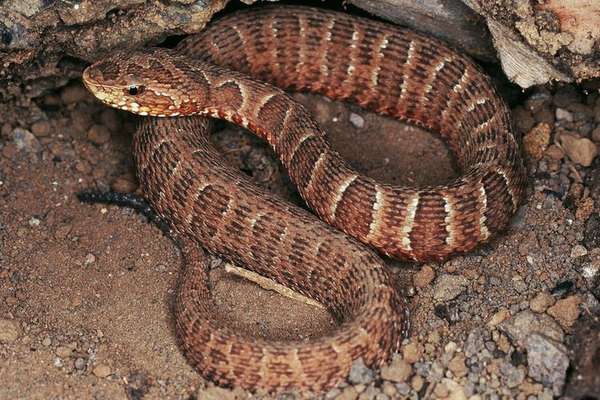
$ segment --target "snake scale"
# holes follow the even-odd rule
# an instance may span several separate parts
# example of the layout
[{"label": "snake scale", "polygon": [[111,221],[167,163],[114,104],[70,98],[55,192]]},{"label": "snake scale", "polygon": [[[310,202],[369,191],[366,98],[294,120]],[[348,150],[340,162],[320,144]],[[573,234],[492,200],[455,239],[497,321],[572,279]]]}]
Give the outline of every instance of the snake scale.
[{"label": "snake scale", "polygon": [[[488,79],[472,61],[438,41],[405,29],[344,13],[299,6],[253,7],[224,17],[208,26],[200,35],[184,39],[175,50],[159,49],[116,53],[86,69],[83,80],[91,93],[108,105],[145,116],[134,138],[134,156],[144,196],[185,242],[184,255],[187,262],[175,307],[177,331],[187,355],[203,375],[219,384],[278,392],[294,388],[320,392],[346,379],[353,361],[361,357],[368,366],[380,366],[399,347],[407,321],[407,307],[378,255],[359,241],[391,257],[418,261],[439,260],[470,250],[507,226],[523,195],[526,176],[507,108]],[[462,174],[446,185],[422,188],[401,187],[380,183],[355,171],[328,144],[325,134],[304,109],[281,89],[308,91],[357,104],[368,110],[417,125],[440,134],[451,149]],[[305,341],[283,343],[243,337],[218,323],[211,297],[207,274],[196,246],[200,246],[321,302],[340,323],[332,333]],[[271,145],[309,206],[321,219],[251,184],[250,180],[228,167],[209,141],[209,120],[190,115],[218,117],[248,128]]]}]

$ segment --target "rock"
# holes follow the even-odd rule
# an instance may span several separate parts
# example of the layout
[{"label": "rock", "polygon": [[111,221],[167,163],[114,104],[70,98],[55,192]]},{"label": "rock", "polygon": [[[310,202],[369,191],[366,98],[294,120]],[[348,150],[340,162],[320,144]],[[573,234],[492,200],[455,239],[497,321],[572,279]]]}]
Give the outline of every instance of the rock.
[{"label": "rock", "polygon": [[411,342],[404,346],[402,350],[403,354],[403,359],[410,364],[413,364],[419,360],[423,352],[423,347],[419,344],[415,342]]},{"label": "rock", "polygon": [[487,324],[492,327],[494,327],[499,324],[503,322],[510,317],[510,312],[508,309],[504,308],[496,312],[490,319]]},{"label": "rock", "polygon": [[462,385],[452,379],[444,378],[441,383],[446,387],[447,393],[447,400],[467,400],[467,397],[465,393]]},{"label": "rock", "polygon": [[457,297],[466,290],[468,283],[467,279],[459,275],[441,274],[436,280],[433,290],[434,290],[433,297],[438,302],[443,302],[451,300]]},{"label": "rock", "polygon": [[420,375],[416,375],[412,378],[411,383],[411,385],[413,389],[415,392],[419,392],[422,388],[424,384],[424,380]]},{"label": "rock", "polygon": [[519,132],[524,133],[529,131],[535,124],[535,120],[530,110],[528,110],[521,106],[516,106],[512,113],[515,124]]},{"label": "rock", "polygon": [[580,313],[579,305],[581,301],[578,295],[574,295],[568,297],[564,299],[558,300],[552,307],[548,308],[547,313],[556,319],[560,324],[563,328],[567,329],[571,327],[579,317]]},{"label": "rock", "polygon": [[353,384],[367,384],[373,381],[375,377],[374,371],[365,366],[365,365],[361,357],[353,363],[348,377],[348,381]]},{"label": "rock", "polygon": [[591,136],[591,140],[597,143],[600,143],[600,125],[599,125],[592,131]]},{"label": "rock", "polygon": [[31,125],[31,130],[33,134],[37,137],[45,137],[49,135],[51,127],[49,121],[45,120],[41,120],[36,122]]},{"label": "rock", "polygon": [[549,144],[552,128],[550,124],[542,122],[534,126],[523,138],[523,144],[526,154],[533,159],[540,160],[543,156],[545,151]]},{"label": "rock", "polygon": [[62,346],[58,346],[55,351],[55,354],[63,359],[69,357],[72,353],[72,349],[68,348],[70,347]]},{"label": "rock", "polygon": [[348,386],[350,387],[345,388],[342,392],[337,398],[336,396],[336,400],[354,400],[358,398],[358,393],[354,387],[352,386]]},{"label": "rock", "polygon": [[588,250],[582,245],[578,244],[579,245],[575,245],[571,250],[570,257],[573,258],[578,258],[584,256],[588,254]]},{"label": "rock", "polygon": [[13,320],[5,319],[0,319],[0,342],[7,343],[12,343],[16,341],[19,337],[21,332],[21,329],[17,321]]},{"label": "rock", "polygon": [[73,84],[75,85],[70,85],[64,88],[61,93],[61,99],[64,104],[69,104],[78,103],[88,98],[88,93],[82,85],[78,84]]},{"label": "rock", "polygon": [[357,128],[363,128],[365,122],[363,117],[355,113],[351,112],[349,116],[349,119],[352,124]]},{"label": "rock", "polygon": [[556,108],[555,114],[558,121],[565,120],[569,122],[573,122],[573,117],[572,113],[567,110],[560,108]]},{"label": "rock", "polygon": [[74,361],[74,365],[75,369],[80,370],[80,371],[85,369],[86,365],[86,360],[83,358],[79,357]]},{"label": "rock", "polygon": [[545,153],[545,155],[551,159],[558,161],[563,159],[565,154],[561,147],[555,144],[551,144],[547,149]]},{"label": "rock", "polygon": [[466,375],[468,371],[466,366],[465,363],[465,358],[464,354],[460,353],[462,354],[458,354],[453,358],[450,361],[448,365],[448,369],[457,377],[462,377]]},{"label": "rock", "polygon": [[465,355],[468,357],[472,357],[477,354],[484,349],[484,343],[485,345],[483,334],[483,330],[480,328],[474,328],[469,334],[465,342],[464,349]]},{"label": "rock", "polygon": [[510,388],[514,388],[520,385],[524,381],[525,377],[525,372],[521,369],[514,366],[509,362],[505,362],[500,365],[500,373],[502,374],[502,378],[506,385]]},{"label": "rock", "polygon": [[545,386],[551,387],[556,396],[560,395],[565,382],[566,374],[569,363],[567,352],[565,346],[541,334],[533,333],[526,339],[525,346],[527,352],[528,368],[528,372],[531,377]]},{"label": "rock", "polygon": [[519,346],[524,347],[526,339],[531,335],[535,333],[540,333],[558,342],[564,341],[564,333],[559,325],[549,316],[545,314],[536,314],[529,310],[525,310],[520,312],[498,326],[504,332]]},{"label": "rock", "polygon": [[425,265],[414,275],[413,279],[414,285],[418,288],[422,288],[430,284],[432,280],[433,280],[435,276],[435,272],[430,265]]},{"label": "rock", "polygon": [[380,372],[382,379],[394,382],[406,382],[412,374],[412,368],[410,364],[400,357],[396,356],[389,365],[383,367]]},{"label": "rock", "polygon": [[109,141],[111,136],[110,132],[107,127],[103,125],[99,125],[95,124],[97,125],[92,125],[87,134],[87,138],[93,143],[97,145],[101,145]]},{"label": "rock", "polygon": [[555,298],[545,291],[541,291],[530,301],[529,305],[531,310],[538,313],[544,313],[548,307],[555,303]]},{"label": "rock", "polygon": [[94,367],[93,371],[92,371],[94,375],[100,378],[104,378],[109,376],[112,372],[109,366],[105,364],[99,364]]},{"label": "rock", "polygon": [[206,400],[235,400],[236,396],[234,392],[230,390],[215,386],[210,387],[198,390],[196,398]]},{"label": "rock", "polygon": [[597,156],[598,152],[597,146],[589,138],[580,138],[571,134],[564,133],[560,135],[560,142],[567,156],[575,163],[587,168],[592,164],[594,158]]},{"label": "rock", "polygon": [[13,141],[18,151],[19,150],[23,150],[29,153],[34,154],[40,153],[42,151],[42,147],[38,140],[30,131],[20,128],[15,128],[12,132]]}]

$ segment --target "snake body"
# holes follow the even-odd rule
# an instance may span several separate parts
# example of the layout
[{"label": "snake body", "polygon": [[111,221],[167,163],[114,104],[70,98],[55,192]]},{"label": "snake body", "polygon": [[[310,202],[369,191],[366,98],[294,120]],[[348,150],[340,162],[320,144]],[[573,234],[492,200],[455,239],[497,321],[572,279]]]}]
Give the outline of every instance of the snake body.
[{"label": "snake body", "polygon": [[[488,78],[469,59],[436,40],[405,29],[342,13],[297,6],[256,7],[221,18],[199,35],[182,40],[175,51],[162,49],[115,54],[84,71],[84,84],[104,103],[142,115],[177,118],[145,118],[134,138],[134,155],[144,196],[188,243],[185,253],[189,261],[176,304],[176,325],[185,350],[203,375],[220,383],[277,391],[295,388],[321,391],[345,379],[354,360],[361,356],[367,365],[381,365],[399,345],[406,321],[406,307],[377,255],[341,231],[392,257],[421,261],[444,259],[453,254],[468,251],[506,227],[523,194],[526,175],[507,109]],[[337,100],[352,101],[367,109],[439,132],[451,149],[463,174],[446,185],[423,188],[401,187],[380,183],[353,170],[328,144],[326,136],[303,107],[291,99],[281,88],[315,92]],[[196,244],[322,302],[340,322],[339,328],[327,336],[303,342],[282,343],[242,337],[215,322],[207,277],[194,248]],[[207,120],[187,115],[202,115],[225,119],[245,127],[271,144],[304,199],[322,220],[254,186],[248,179],[227,167],[209,141]]]}]

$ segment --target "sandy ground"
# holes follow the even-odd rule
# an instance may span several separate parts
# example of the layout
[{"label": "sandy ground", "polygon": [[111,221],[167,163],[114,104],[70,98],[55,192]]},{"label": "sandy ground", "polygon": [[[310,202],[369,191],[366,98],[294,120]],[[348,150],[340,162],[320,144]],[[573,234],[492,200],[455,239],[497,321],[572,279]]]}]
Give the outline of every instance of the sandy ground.
[{"label": "sandy ground", "polygon": [[[248,398],[252,395],[239,389],[222,390],[203,380],[187,363],[176,342],[170,310],[180,263],[177,247],[155,227],[130,210],[113,206],[79,204],[74,193],[89,188],[133,191],[136,187],[129,143],[137,119],[97,104],[77,82],[60,91],[37,99],[36,103],[2,105],[1,113],[0,164],[0,399],[189,399]],[[582,168],[563,155],[550,154],[542,139],[541,160],[530,161],[531,178],[527,199],[508,233],[468,255],[456,257],[445,263],[420,265],[387,261],[411,304],[412,330],[402,352],[385,370],[373,372],[358,365],[347,383],[323,396],[333,399],[442,398],[461,399],[548,399],[562,395],[592,399],[600,393],[598,379],[589,374],[600,366],[598,310],[600,243],[598,159],[590,168]],[[444,182],[456,174],[444,144],[429,133],[348,106],[312,96],[297,95],[328,133],[335,148],[363,173],[390,183],[426,185]],[[225,322],[250,335],[292,340],[322,333],[334,326],[328,313],[284,297],[224,272],[222,260],[211,258],[214,297]],[[299,204],[299,197],[270,150],[263,143],[238,128],[226,124],[213,138],[229,162],[252,176],[256,182]],[[539,94],[529,93],[516,109],[520,129],[529,133],[537,122],[549,119],[553,138],[560,129],[579,130],[556,119],[557,94],[546,92],[544,105],[535,109],[529,104]],[[587,96],[576,90],[580,105],[588,107],[592,129],[600,123],[600,102],[596,91]],[[295,393],[284,398],[304,398],[310,394]]]}]

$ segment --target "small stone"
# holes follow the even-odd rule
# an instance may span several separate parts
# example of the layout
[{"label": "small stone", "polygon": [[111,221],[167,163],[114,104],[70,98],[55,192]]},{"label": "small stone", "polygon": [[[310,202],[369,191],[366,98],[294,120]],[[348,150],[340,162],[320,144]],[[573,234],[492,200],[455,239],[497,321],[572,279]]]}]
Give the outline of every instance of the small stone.
[{"label": "small stone", "polygon": [[415,392],[419,392],[422,388],[424,384],[424,380],[420,375],[416,375],[412,378],[411,382],[411,386]]},{"label": "small stone", "polygon": [[591,140],[597,143],[600,143],[600,125],[599,125],[592,131],[591,136]]},{"label": "small stone", "polygon": [[573,258],[578,258],[584,256],[588,254],[588,250],[582,245],[578,244],[579,245],[575,245],[571,250],[570,257]]},{"label": "small stone", "polygon": [[363,117],[355,113],[351,112],[349,116],[349,119],[352,124],[356,127],[359,128],[363,128],[365,122]]},{"label": "small stone", "polygon": [[498,311],[492,316],[488,322],[488,326],[493,327],[494,327],[503,322],[510,317],[510,310],[503,308]]},{"label": "small stone", "polygon": [[458,354],[449,362],[448,367],[448,369],[457,377],[462,377],[466,375],[468,371],[467,372],[467,368],[465,364],[465,358],[464,354]]},{"label": "small stone", "polygon": [[412,368],[410,364],[400,357],[394,357],[390,365],[381,368],[381,377],[385,380],[396,382],[406,382],[412,374]]},{"label": "small stone", "polygon": [[114,109],[109,108],[105,108],[100,115],[100,122],[105,126],[112,132],[117,132],[121,126],[121,122],[117,113]]},{"label": "small stone", "polygon": [[540,334],[534,333],[527,338],[525,345],[527,350],[528,372],[531,377],[545,386],[551,387],[555,395],[560,395],[565,382],[566,374],[569,364],[569,360],[565,346]]},{"label": "small stone", "polygon": [[446,274],[442,274],[437,278],[433,288],[434,292],[433,295],[434,299],[438,302],[443,302],[451,300],[457,297],[466,290],[468,283],[467,279],[461,276],[455,275]]},{"label": "small stone", "polygon": [[75,360],[74,365],[75,369],[80,370],[84,370],[86,366],[86,362],[84,358],[79,357]]},{"label": "small stone", "polygon": [[382,394],[379,389],[380,388],[376,388],[374,385],[370,385],[359,395],[358,399],[361,400],[372,400],[376,398],[377,394]]},{"label": "small stone", "polygon": [[540,292],[530,301],[529,306],[532,311],[539,313],[544,313],[548,307],[555,303],[555,298],[545,291]]},{"label": "small stone", "polygon": [[353,386],[350,386],[346,388],[342,391],[342,393],[335,399],[340,400],[354,400],[358,398],[358,394],[356,390]]},{"label": "small stone", "polygon": [[212,386],[207,388],[201,389],[196,393],[196,398],[206,400],[235,400],[236,396],[234,392],[230,390],[215,386]]},{"label": "small stone", "polygon": [[403,353],[403,359],[410,364],[414,364],[416,362],[421,358],[423,351],[423,347],[415,342],[411,342],[404,346],[402,351]]},{"label": "small stone", "polygon": [[594,142],[587,138],[580,138],[571,134],[563,133],[560,137],[560,142],[567,156],[575,163],[585,167],[589,167],[598,153],[598,148]]},{"label": "small stone", "polygon": [[556,118],[556,120],[560,121],[563,120],[570,122],[574,121],[573,120],[573,116],[572,113],[567,110],[560,108],[556,108],[555,114]]},{"label": "small stone", "polygon": [[61,99],[64,104],[71,104],[80,102],[88,98],[88,94],[85,88],[81,85],[71,85],[64,88],[61,93]]},{"label": "small stone", "polygon": [[65,346],[58,346],[55,351],[55,354],[60,357],[62,358],[66,358],[70,356],[72,354],[72,350],[69,348]]},{"label": "small stone", "polygon": [[88,131],[87,136],[88,140],[97,145],[102,145],[110,140],[111,134],[109,130],[103,125],[99,125],[95,124]]},{"label": "small stone", "polygon": [[414,285],[418,288],[423,288],[431,283],[435,276],[435,272],[433,268],[429,265],[425,265],[414,275],[413,279]]},{"label": "small stone", "polygon": [[382,385],[382,389],[383,393],[390,397],[394,397],[394,396],[397,392],[395,385],[390,382],[385,381]]},{"label": "small stone", "polygon": [[31,125],[31,130],[33,134],[37,137],[45,137],[49,135],[51,127],[49,121],[45,120],[41,120],[36,122]]},{"label": "small stone", "polygon": [[575,214],[576,219],[580,221],[587,221],[594,212],[595,207],[594,206],[594,200],[592,197],[588,197],[581,200],[576,203],[577,208]]},{"label": "small stone", "polygon": [[21,331],[20,327],[17,321],[6,319],[0,319],[0,342],[7,343],[13,343],[19,338]]},{"label": "small stone", "polygon": [[444,398],[448,397],[449,393],[449,392],[448,388],[444,382],[441,382],[436,385],[434,389],[434,393],[437,398]]},{"label": "small stone", "polygon": [[574,295],[568,297],[564,299],[559,300],[552,306],[548,308],[547,313],[556,319],[560,324],[563,328],[567,329],[571,327],[579,317],[580,313],[579,305],[581,301],[578,295]]},{"label": "small stone", "polygon": [[92,264],[96,261],[96,258],[94,254],[90,253],[88,253],[84,261],[84,265],[87,265],[85,266]]},{"label": "small stone", "polygon": [[542,158],[546,149],[548,146],[552,129],[550,124],[542,122],[536,125],[524,136],[523,141],[524,149],[527,155],[536,160],[538,160]]},{"label": "small stone", "polygon": [[374,371],[365,366],[365,365],[361,357],[353,363],[348,377],[348,381],[353,384],[367,384],[373,381],[375,377]]},{"label": "small stone", "polygon": [[43,346],[48,347],[52,344],[51,338],[49,337],[47,337],[43,339],[42,344]]},{"label": "small stone", "polygon": [[558,161],[563,159],[564,157],[564,152],[561,147],[555,144],[551,144],[547,149],[546,148],[545,155],[551,159]]},{"label": "small stone", "polygon": [[514,388],[518,386],[522,383],[525,378],[525,374],[523,370],[518,368],[514,366],[509,362],[505,362],[501,364],[500,369],[501,374],[504,381],[509,388]]},{"label": "small stone", "polygon": [[485,342],[483,335],[483,330],[480,328],[474,328],[469,334],[465,342],[464,349],[465,355],[468,357],[472,357],[477,354],[484,349]]},{"label": "small stone", "polygon": [[558,342],[564,341],[564,333],[559,325],[549,316],[545,314],[536,314],[529,310],[525,310],[520,312],[498,326],[503,331],[515,342],[520,346],[523,347],[527,338],[534,333],[540,333]]},{"label": "small stone", "polygon": [[92,371],[94,375],[100,378],[104,378],[112,374],[111,370],[109,366],[105,364],[98,364],[98,365],[94,367],[93,371]]},{"label": "small stone", "polygon": [[116,178],[111,185],[111,188],[115,191],[121,193],[132,193],[136,190],[138,186],[134,178],[128,175],[123,175]]},{"label": "small stone", "polygon": [[29,153],[36,154],[42,152],[42,147],[40,143],[36,137],[29,131],[21,128],[15,128],[12,132],[13,141],[18,151],[19,150],[23,150]]}]

